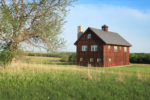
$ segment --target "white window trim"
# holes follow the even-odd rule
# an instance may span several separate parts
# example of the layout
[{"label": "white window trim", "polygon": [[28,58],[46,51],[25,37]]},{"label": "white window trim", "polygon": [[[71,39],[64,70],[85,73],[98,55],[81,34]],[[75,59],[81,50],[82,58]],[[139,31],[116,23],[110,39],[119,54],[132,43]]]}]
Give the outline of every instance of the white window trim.
[{"label": "white window trim", "polygon": [[91,45],[91,51],[96,51],[94,52],[98,51],[98,45]]},{"label": "white window trim", "polygon": [[127,47],[124,47],[124,52],[127,52]]},{"label": "white window trim", "polygon": [[108,62],[111,62],[111,58],[107,59],[110,61]]},{"label": "white window trim", "polygon": [[[88,50],[88,46],[86,45],[82,45],[82,51],[87,51]],[[86,46],[87,49],[85,49]]]},{"label": "white window trim", "polygon": [[92,38],[92,34],[90,32],[88,35],[88,39],[91,39]]},{"label": "white window trim", "polygon": [[108,49],[112,48],[111,47],[111,45],[108,45]]},{"label": "white window trim", "polygon": [[101,62],[101,58],[97,58],[97,62]]},{"label": "white window trim", "polygon": [[118,47],[116,46],[114,46],[114,52],[117,52],[118,51]]},{"label": "white window trim", "polygon": [[83,61],[83,58],[80,58],[80,62]]},{"label": "white window trim", "polygon": [[94,58],[90,58],[90,62],[94,62]]}]

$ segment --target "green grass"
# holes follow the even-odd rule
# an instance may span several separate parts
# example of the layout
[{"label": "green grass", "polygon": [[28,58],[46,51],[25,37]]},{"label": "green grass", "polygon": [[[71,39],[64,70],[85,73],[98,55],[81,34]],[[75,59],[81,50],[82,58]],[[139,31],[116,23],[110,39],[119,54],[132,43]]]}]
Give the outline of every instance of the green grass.
[{"label": "green grass", "polygon": [[[48,64],[47,60],[48,61],[53,62],[55,60],[59,62],[58,58],[29,57],[27,57],[23,60],[15,63],[8,67],[4,69],[0,67],[0,100],[150,100],[150,65],[134,65],[118,67],[102,68],[89,67],[91,68],[81,67],[73,65],[60,65]],[[44,62],[47,62],[47,64],[39,63],[40,59]],[[26,58],[30,59],[29,61],[35,63],[27,63]]]}]

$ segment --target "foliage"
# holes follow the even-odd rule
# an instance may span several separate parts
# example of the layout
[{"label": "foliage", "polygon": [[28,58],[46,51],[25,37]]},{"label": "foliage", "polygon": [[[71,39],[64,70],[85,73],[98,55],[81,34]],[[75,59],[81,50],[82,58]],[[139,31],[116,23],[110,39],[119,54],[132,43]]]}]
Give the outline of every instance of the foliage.
[{"label": "foliage", "polygon": [[69,62],[76,63],[76,53],[74,53],[70,55],[69,58]]},{"label": "foliage", "polygon": [[148,54],[144,53],[131,53],[130,56],[130,62],[133,63],[141,63],[150,64],[150,54],[146,53]]},{"label": "foliage", "polygon": [[4,51],[0,53],[0,62],[5,66],[11,62],[13,57],[15,56],[14,53],[13,53],[10,51]]},{"label": "foliage", "polygon": [[62,32],[62,28],[65,22],[65,18],[67,13],[69,9],[68,8],[74,0],[8,0],[0,0],[0,51],[4,51],[7,50],[16,53],[21,44],[26,44],[26,43],[36,47],[41,47],[47,50],[48,51],[56,51],[56,50],[64,45],[64,39],[59,36]]}]

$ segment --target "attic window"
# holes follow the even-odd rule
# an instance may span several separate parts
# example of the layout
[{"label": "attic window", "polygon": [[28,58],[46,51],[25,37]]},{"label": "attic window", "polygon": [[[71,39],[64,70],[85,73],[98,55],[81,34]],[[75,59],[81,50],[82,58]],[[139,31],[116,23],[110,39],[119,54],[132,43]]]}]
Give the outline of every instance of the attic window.
[{"label": "attic window", "polygon": [[88,34],[88,39],[91,39],[91,34]]}]

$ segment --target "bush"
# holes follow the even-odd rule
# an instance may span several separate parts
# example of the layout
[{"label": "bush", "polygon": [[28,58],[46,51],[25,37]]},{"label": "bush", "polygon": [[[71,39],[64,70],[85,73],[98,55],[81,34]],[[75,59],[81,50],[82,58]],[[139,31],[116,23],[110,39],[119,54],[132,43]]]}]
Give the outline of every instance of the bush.
[{"label": "bush", "polygon": [[14,57],[14,54],[10,51],[4,51],[0,53],[0,61],[3,65],[4,66],[5,66],[11,62]]},{"label": "bush", "polygon": [[146,53],[148,54],[144,53],[131,53],[130,56],[130,62],[133,63],[144,63],[142,64],[146,63],[144,64],[150,64],[150,54]]},{"label": "bush", "polygon": [[76,53],[65,53],[61,55],[60,54],[61,60],[59,60],[63,62],[76,63]]},{"label": "bush", "polygon": [[76,53],[72,54],[69,56],[69,62],[76,63]]}]

